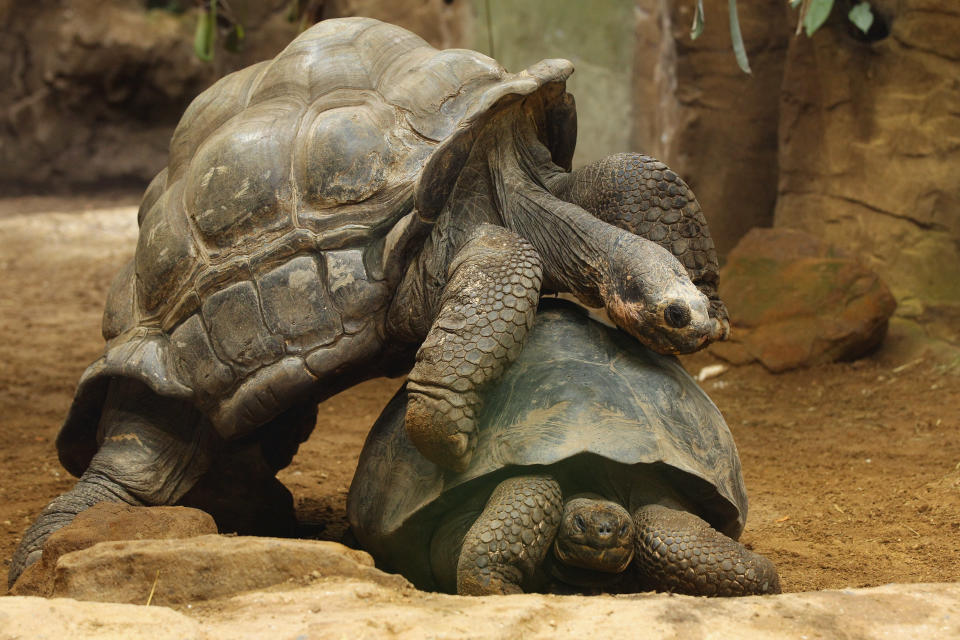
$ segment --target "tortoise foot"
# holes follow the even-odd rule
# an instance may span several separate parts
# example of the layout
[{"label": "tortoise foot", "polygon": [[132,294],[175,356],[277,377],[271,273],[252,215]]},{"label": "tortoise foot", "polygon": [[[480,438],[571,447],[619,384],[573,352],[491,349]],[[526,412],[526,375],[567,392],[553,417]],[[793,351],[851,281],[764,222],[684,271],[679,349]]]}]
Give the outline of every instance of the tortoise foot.
[{"label": "tortoise foot", "polygon": [[765,557],[751,551],[738,542],[713,529],[704,521],[693,514],[659,505],[648,505],[637,510],[633,516],[638,533],[635,560],[642,574],[649,578],[655,589],[691,595],[718,596],[743,596],[781,593],[779,577],[773,563]]},{"label": "tortoise foot", "polygon": [[440,466],[457,471],[464,471],[472,459],[477,443],[476,429],[473,411],[460,395],[442,388],[425,388],[410,382],[408,387],[410,391],[406,417],[406,430],[412,442],[425,457]]},{"label": "tortoise foot", "polygon": [[56,531],[71,523],[77,514],[99,502],[114,502],[138,505],[143,504],[126,491],[123,487],[109,479],[94,472],[89,471],[84,474],[73,488],[50,503],[26,532],[14,552],[8,574],[8,587],[12,586],[27,567],[40,559],[45,541]]},{"label": "tortoise foot", "polygon": [[487,384],[499,378],[505,369],[517,356],[534,321],[541,279],[540,257],[523,238],[503,228],[482,224],[472,233],[451,264],[451,275],[444,290],[436,317],[416,356],[416,362],[408,377],[409,402],[406,427],[411,440],[424,456],[439,465],[462,472],[468,465],[476,445],[474,418],[481,405],[479,392]]}]

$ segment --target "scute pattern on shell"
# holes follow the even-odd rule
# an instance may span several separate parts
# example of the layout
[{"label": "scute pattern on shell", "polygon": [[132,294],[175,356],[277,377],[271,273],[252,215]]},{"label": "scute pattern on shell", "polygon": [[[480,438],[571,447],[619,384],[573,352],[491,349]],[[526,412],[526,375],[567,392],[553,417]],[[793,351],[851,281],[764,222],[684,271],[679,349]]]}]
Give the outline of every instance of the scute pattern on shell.
[{"label": "scute pattern on shell", "polygon": [[488,477],[520,474],[525,466],[541,474],[545,466],[560,473],[556,464],[586,454],[597,464],[656,465],[670,470],[670,481],[693,502],[730,519],[710,523],[734,538],[743,530],[747,511],[747,500],[735,443],[719,410],[673,357],[658,355],[619,331],[590,320],[583,310],[565,301],[542,300],[536,323],[519,357],[493,387],[484,391],[484,407],[478,417],[478,446],[470,466],[462,473],[441,470],[421,456],[406,436],[404,427],[405,401],[402,393],[393,399],[371,431],[363,449],[348,500],[348,518],[366,548],[390,558],[402,547],[407,554],[426,553],[411,531],[428,541],[443,508],[469,495],[472,487],[486,487]]},{"label": "scute pattern on shell", "polygon": [[[225,439],[246,433],[342,374],[345,366],[361,367],[378,353],[383,330],[383,312],[391,296],[379,247],[395,224],[414,209],[414,190],[427,162],[454,133],[480,125],[490,110],[551,83],[560,87],[572,68],[562,61],[512,74],[483,54],[465,50],[438,51],[410,31],[367,18],[327,19],[304,32],[274,58],[226,76],[191,102],[172,137],[169,164],[147,188],[138,217],[140,232],[135,258],[114,283],[103,319],[107,353],[87,370],[58,441],[62,458],[90,449],[108,380],[118,376],[136,378],[159,394],[193,399]],[[164,353],[164,357],[136,363],[123,360],[126,353]],[[88,454],[75,456],[71,471],[83,470]]]}]

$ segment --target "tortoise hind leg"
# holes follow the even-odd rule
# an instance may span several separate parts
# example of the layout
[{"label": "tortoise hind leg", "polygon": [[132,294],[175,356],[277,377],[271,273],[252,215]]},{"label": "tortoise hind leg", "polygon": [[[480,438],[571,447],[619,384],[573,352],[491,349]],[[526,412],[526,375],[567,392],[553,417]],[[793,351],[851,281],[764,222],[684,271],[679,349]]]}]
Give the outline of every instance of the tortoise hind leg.
[{"label": "tortoise hind leg", "polygon": [[749,550],[741,544],[711,528],[705,521],[691,513],[654,504],[639,508],[634,515],[636,530],[636,550],[634,563],[655,589],[691,595],[734,596],[780,593],[780,584],[776,569],[770,560]]},{"label": "tortoise hind leg", "polygon": [[177,501],[206,470],[209,464],[209,432],[201,415],[185,403],[158,397],[138,381],[115,380],[110,383],[99,426],[100,446],[75,486],[51,502],[24,535],[13,556],[8,578],[11,585],[27,566],[39,559],[44,543],[51,534],[71,522],[77,514],[97,503],[105,501],[139,505],[169,505]]},{"label": "tortoise hind leg", "polygon": [[522,583],[530,578],[543,560],[556,535],[562,512],[562,493],[556,480],[547,476],[521,476],[508,479],[499,484],[489,498],[484,509],[464,538],[457,568],[457,593],[461,595],[484,595],[522,593]]},{"label": "tortoise hind leg", "polygon": [[180,500],[178,504],[203,510],[213,517],[220,532],[279,537],[311,537],[314,527],[300,527],[297,521],[292,493],[276,477],[277,472],[289,465],[301,444],[306,441],[316,424],[317,414],[317,403],[306,403],[292,407],[258,429],[254,434],[241,440],[225,444],[211,462],[209,469]]}]

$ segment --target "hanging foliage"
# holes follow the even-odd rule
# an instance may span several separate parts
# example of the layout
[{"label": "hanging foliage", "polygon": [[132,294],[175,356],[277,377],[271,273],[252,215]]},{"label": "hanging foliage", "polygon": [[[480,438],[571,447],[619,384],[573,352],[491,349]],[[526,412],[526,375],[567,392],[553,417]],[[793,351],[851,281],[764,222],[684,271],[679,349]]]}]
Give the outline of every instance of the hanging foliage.
[{"label": "hanging foliage", "polygon": [[[798,10],[797,34],[803,29],[808,37],[812,36],[826,21],[834,7],[835,0],[786,0],[791,8]],[[746,73],[751,73],[745,46],[740,29],[737,8],[737,0],[729,0],[729,24],[732,46],[738,66]],[[874,23],[874,16],[870,2],[863,0],[849,10],[847,17],[862,33],[866,34]],[[696,0],[695,11],[690,36],[694,40],[700,36],[705,26],[705,14],[702,0]]]}]

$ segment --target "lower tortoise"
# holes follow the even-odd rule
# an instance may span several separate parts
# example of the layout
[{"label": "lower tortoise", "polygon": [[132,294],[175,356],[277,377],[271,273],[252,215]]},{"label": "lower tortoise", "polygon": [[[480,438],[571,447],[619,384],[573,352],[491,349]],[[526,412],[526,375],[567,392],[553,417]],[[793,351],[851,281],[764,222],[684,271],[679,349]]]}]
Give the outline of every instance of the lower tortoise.
[{"label": "lower tortoise", "polygon": [[[699,205],[687,185],[661,162],[636,154],[621,154],[571,172],[577,113],[565,83],[573,66],[566,60],[546,60],[513,74],[487,56],[467,50],[439,51],[405,29],[362,17],[322,21],[301,34],[274,58],[228,75],[198,96],[187,109],[171,139],[169,163],[150,184],[140,205],[137,253],[112,284],[103,317],[104,355],[86,370],[57,441],[61,463],[79,482],[42,512],[13,555],[10,580],[36,559],[47,536],[101,499],[152,505],[190,501],[206,482],[204,505],[230,500],[229,468],[245,469],[264,482],[287,463],[312,426],[317,403],[366,378],[410,372],[407,428],[417,447],[434,462],[452,470],[468,466],[476,444],[475,421],[483,387],[499,377],[522,347],[542,291],[568,292],[589,306],[604,307],[616,323],[637,339],[664,353],[689,352],[727,335],[727,314],[717,295],[717,258]],[[244,464],[220,462],[226,450],[233,461],[242,454]],[[208,487],[219,478],[226,494]],[[221,527],[233,527],[213,510]]]},{"label": "lower tortoise", "polygon": [[534,591],[563,592],[590,590],[615,591],[666,590],[685,594],[728,596],[780,592],[779,578],[772,563],[736,541],[744,526],[748,505],[735,444],[719,410],[673,357],[658,355],[618,331],[588,318],[582,309],[564,301],[545,300],[524,350],[502,379],[484,392],[484,408],[478,418],[478,447],[470,465],[460,473],[443,470],[421,456],[405,434],[404,420],[408,391],[401,389],[378,419],[365,444],[348,497],[348,515],[355,536],[383,568],[400,572],[420,588],[463,594],[500,594]]}]

